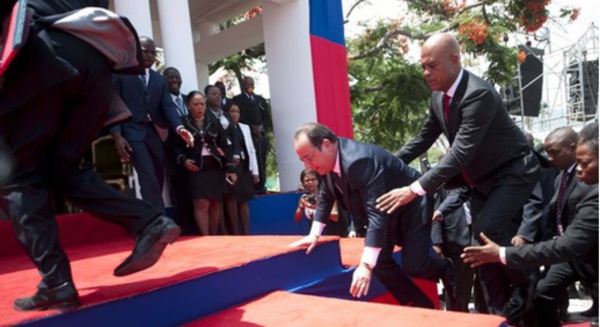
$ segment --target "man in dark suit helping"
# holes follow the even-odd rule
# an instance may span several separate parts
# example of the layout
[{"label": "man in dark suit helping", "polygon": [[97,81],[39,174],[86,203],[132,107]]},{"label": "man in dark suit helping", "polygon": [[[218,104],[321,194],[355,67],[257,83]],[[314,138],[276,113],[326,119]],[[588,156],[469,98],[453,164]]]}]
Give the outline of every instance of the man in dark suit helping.
[{"label": "man in dark suit helping", "polygon": [[[471,186],[471,208],[474,236],[483,232],[493,240],[503,245],[511,245],[511,239],[517,234],[517,227],[509,223],[520,211],[540,178],[539,162],[529,147],[523,134],[510,117],[504,108],[501,97],[491,84],[462,68],[459,44],[450,33],[439,33],[428,38],[421,48],[421,64],[426,82],[433,91],[428,115],[419,134],[398,151],[397,155],[404,163],[409,163],[429,149],[443,132],[451,145],[451,151],[438,164],[417,180],[408,185],[393,189],[377,200],[377,208],[391,214],[425,195],[434,194],[440,187],[461,184]],[[499,265],[490,265],[480,269],[480,275],[488,294],[487,299],[488,312],[509,317],[514,313],[504,307],[511,296],[509,285],[526,288],[531,284],[524,271],[515,271]],[[530,299],[528,295],[522,300],[523,308]]]}]

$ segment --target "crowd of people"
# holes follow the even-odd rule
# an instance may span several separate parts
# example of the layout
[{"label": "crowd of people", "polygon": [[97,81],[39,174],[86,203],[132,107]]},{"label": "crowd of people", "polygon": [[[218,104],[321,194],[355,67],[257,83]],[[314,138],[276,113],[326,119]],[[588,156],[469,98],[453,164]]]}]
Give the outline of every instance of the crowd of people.
[{"label": "crowd of people", "polygon": [[[381,147],[339,137],[329,127],[316,123],[305,123],[294,134],[294,149],[306,168],[299,177],[306,191],[300,198],[294,218],[297,222],[304,216],[312,222],[307,236],[289,245],[313,251],[321,234],[365,237],[361,259],[348,290],[355,297],[366,296],[374,274],[399,303],[433,309],[434,303],[416,286],[411,277],[443,282],[448,310],[467,311],[473,293],[477,311],[506,317],[509,324],[517,326],[559,326],[566,317],[566,288],[577,280],[589,290],[595,305],[584,314],[598,317],[598,123],[589,123],[578,133],[566,126],[549,133],[542,145],[548,157],[538,153],[509,116],[497,91],[487,82],[462,67],[459,43],[449,32],[429,36],[420,49],[424,79],[432,91],[430,110],[421,131],[394,155]],[[271,123],[267,100],[254,93],[254,79],[245,76],[240,94],[229,100],[222,82],[183,95],[181,75],[175,67],[166,68],[161,75],[152,69],[156,59],[156,44],[149,37],[139,37],[126,18],[108,18],[130,43],[125,50],[133,55],[116,62],[91,44],[52,26],[52,22],[88,6],[108,8],[108,1],[30,0],[28,6],[33,10],[32,29],[14,64],[7,70],[0,85],[0,137],[14,156],[14,170],[1,189],[2,208],[13,222],[14,232],[43,278],[33,296],[14,301],[15,309],[24,311],[76,307],[80,301],[71,274],[69,260],[59,244],[57,229],[49,202],[49,193],[63,197],[95,216],[124,226],[137,239],[132,253],[114,271],[115,276],[125,276],[155,265],[166,245],[173,242],[188,225],[202,235],[249,234],[249,201],[257,194],[265,193],[266,161]],[[137,171],[142,201],[127,196],[109,186],[89,167],[80,166],[81,157],[108,120],[118,155]],[[435,166],[420,172],[408,165],[425,153],[443,133],[451,146]],[[166,179],[176,208],[175,221],[166,216],[162,193]],[[391,257],[396,245],[402,246],[401,264]],[[14,0],[0,7],[1,18],[7,17]],[[126,114],[130,119],[115,123],[110,119]],[[98,33],[98,42],[108,42]]]},{"label": "crowd of people", "polygon": [[[164,69],[162,76],[151,68],[156,63],[156,44],[149,38],[141,36],[140,41],[146,73],[140,76],[114,74],[113,86],[132,113],[132,119],[110,127],[110,133],[115,141],[117,151],[122,160],[130,163],[135,170],[142,200],[156,204],[164,213],[163,188],[167,188],[175,206],[174,218],[186,234],[217,235],[247,235],[249,231],[249,214],[248,203],[255,195],[265,193],[266,156],[269,144],[266,133],[270,128],[270,117],[266,100],[261,96],[254,93],[254,80],[250,77],[244,77],[244,92],[233,99],[227,98],[224,84],[206,85],[203,92],[196,90],[185,95],[181,93],[182,80],[180,72],[174,66]],[[189,147],[172,133],[179,129],[188,130],[196,141],[194,147]]]}]

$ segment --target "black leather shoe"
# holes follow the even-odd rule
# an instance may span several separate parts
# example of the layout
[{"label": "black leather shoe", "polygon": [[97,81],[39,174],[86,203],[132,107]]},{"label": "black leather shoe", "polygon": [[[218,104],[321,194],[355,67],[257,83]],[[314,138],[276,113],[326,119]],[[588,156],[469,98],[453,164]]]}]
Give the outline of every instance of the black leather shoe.
[{"label": "black leather shoe", "polygon": [[596,303],[593,303],[593,305],[591,308],[580,313],[578,314],[584,317],[598,317],[599,312],[598,307]]},{"label": "black leather shoe", "polygon": [[58,286],[51,288],[38,288],[37,292],[31,297],[21,298],[14,301],[14,309],[18,311],[24,311],[47,310],[53,309],[66,310],[78,307],[80,304],[78,293],[72,282],[66,282]]},{"label": "black leather shoe", "polygon": [[443,272],[441,279],[444,286],[445,291],[448,298],[448,302],[456,303],[457,297],[457,277],[453,262],[449,258],[445,258],[445,264]]},{"label": "black leather shoe", "polygon": [[135,273],[153,266],[157,262],[164,250],[167,244],[173,243],[179,236],[182,229],[169,218],[164,216],[160,216],[143,229],[138,236],[133,250],[131,255],[115,269],[114,276],[124,276]]},{"label": "black leather shoe", "polygon": [[531,283],[528,286],[514,287],[511,297],[507,303],[504,309],[504,315],[509,325],[518,325],[522,318],[530,309],[532,305],[535,292],[535,284]]}]

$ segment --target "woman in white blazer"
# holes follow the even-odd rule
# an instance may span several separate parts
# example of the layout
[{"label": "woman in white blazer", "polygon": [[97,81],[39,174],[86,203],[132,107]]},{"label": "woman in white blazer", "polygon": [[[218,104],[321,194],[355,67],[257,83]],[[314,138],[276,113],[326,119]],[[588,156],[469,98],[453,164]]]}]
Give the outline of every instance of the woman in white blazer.
[{"label": "woman in white blazer", "polygon": [[238,179],[233,186],[234,190],[233,194],[227,194],[224,199],[227,212],[226,219],[226,223],[229,234],[240,235],[239,225],[241,225],[241,235],[249,235],[249,212],[248,201],[255,197],[253,185],[259,182],[259,174],[255,148],[253,142],[249,126],[239,122],[240,114],[240,107],[233,102],[227,110],[235,126],[240,152],[240,159],[236,166],[236,170]]}]

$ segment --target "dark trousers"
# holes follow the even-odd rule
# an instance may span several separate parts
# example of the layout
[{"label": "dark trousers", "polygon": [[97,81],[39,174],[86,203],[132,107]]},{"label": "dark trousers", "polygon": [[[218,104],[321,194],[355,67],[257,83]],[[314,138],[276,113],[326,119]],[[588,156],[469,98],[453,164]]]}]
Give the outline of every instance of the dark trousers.
[{"label": "dark trousers", "polygon": [[164,146],[159,136],[155,130],[153,125],[149,124],[146,127],[146,137],[141,141],[128,141],[132,149],[131,156],[131,164],[136,171],[138,176],[138,183],[140,188],[140,192],[143,200],[158,208],[164,213],[165,207],[162,196],[165,174],[165,159]]},{"label": "dark trousers", "polygon": [[446,310],[456,311],[469,312],[468,305],[470,301],[474,282],[474,270],[469,265],[464,263],[460,257],[460,253],[444,253],[445,256],[452,260],[457,276],[457,292],[455,301],[452,301],[446,296]]},{"label": "dark trousers", "polygon": [[546,327],[561,326],[559,308],[560,300],[568,286],[578,281],[591,286],[593,299],[598,297],[598,275],[594,268],[589,264],[584,262],[580,259],[575,260],[552,265],[539,281],[537,285],[537,296],[534,301],[534,306],[536,325]]},{"label": "dark trousers", "polygon": [[263,194],[267,192],[266,185],[266,174],[267,156],[269,148],[269,139],[265,136],[257,137],[253,136],[253,140],[256,150],[256,154],[257,164],[259,172],[259,182],[253,185],[256,194]]},{"label": "dark trousers", "polygon": [[[471,197],[471,211],[473,219],[473,231],[475,240],[480,241],[479,235],[483,232],[490,239],[501,246],[511,246],[511,238],[516,235],[518,227],[512,223],[514,217],[519,214],[525,202],[532,192],[539,178],[539,168],[526,180],[521,176],[510,175],[499,172],[497,177],[474,188]],[[481,281],[488,312],[493,314],[504,315],[504,307],[512,293],[512,286],[525,287],[530,281],[527,270],[511,269],[501,264],[490,264],[479,267],[479,277]]]},{"label": "dark trousers", "polygon": [[[375,275],[400,304],[411,304],[416,307],[433,308],[435,304],[412,282],[411,277],[428,279],[436,282],[442,276],[445,263],[444,259],[432,256],[430,236],[431,232],[431,212],[423,207],[426,203],[425,198],[419,198],[400,209],[401,213],[390,219],[385,245],[380,252],[376,266],[373,271]],[[393,249],[396,244],[402,246],[402,265],[398,264],[392,257]]]},{"label": "dark trousers", "polygon": [[175,133],[170,132],[168,136],[167,141],[164,145],[165,155],[165,169],[172,202],[174,206],[174,221],[181,227],[183,235],[197,235],[198,233],[193,217],[193,206],[187,181],[188,171],[184,165],[178,164],[176,159],[177,155],[174,150],[180,141],[179,136]]},{"label": "dark trousers", "polygon": [[78,76],[34,96],[18,109],[0,117],[0,136],[8,145],[16,162],[15,171],[7,186],[1,189],[0,207],[10,216],[17,237],[28,255],[40,272],[42,279],[38,287],[52,287],[72,280],[68,258],[59,244],[57,225],[50,208],[49,197],[50,192],[65,198],[86,211],[98,217],[120,224],[135,235],[146,225],[161,214],[157,209],[143,202],[127,197],[104,182],[91,168],[79,169],[79,163],[84,152],[97,136],[108,113],[111,83],[111,71],[104,57],[85,43],[65,33],[51,32],[51,38],[62,46],[55,49],[59,55],[70,62],[79,72]]}]

